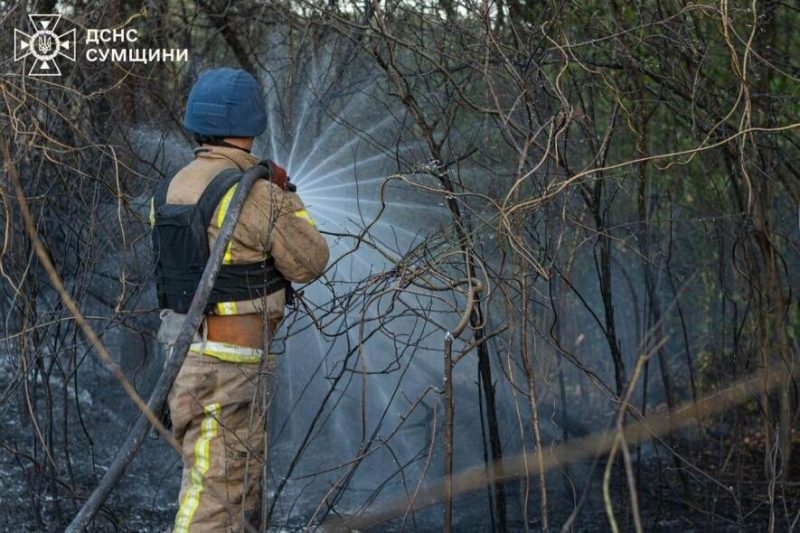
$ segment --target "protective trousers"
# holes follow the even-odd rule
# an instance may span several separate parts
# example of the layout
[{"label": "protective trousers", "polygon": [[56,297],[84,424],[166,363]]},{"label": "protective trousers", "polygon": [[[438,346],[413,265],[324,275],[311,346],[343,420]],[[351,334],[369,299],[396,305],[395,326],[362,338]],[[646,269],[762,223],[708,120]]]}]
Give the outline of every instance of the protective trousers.
[{"label": "protective trousers", "polygon": [[271,393],[274,364],[244,363],[231,363],[200,354],[190,353],[185,360],[168,398],[173,426],[173,434],[182,449],[183,469],[178,511],[174,529],[174,533],[199,532],[242,531],[244,519],[259,505],[261,475],[265,459],[266,405]]}]

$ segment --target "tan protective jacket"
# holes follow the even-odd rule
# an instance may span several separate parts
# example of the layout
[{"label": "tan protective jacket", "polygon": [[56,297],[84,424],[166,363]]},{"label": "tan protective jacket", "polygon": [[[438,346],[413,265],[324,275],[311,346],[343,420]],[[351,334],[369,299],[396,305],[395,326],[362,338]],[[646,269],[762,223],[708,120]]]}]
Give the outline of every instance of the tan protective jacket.
[{"label": "tan protective jacket", "polygon": [[[283,190],[266,180],[258,180],[249,193],[225,255],[224,264],[256,263],[270,256],[274,258],[276,267],[288,281],[304,284],[322,275],[329,258],[328,244],[317,228],[297,194]],[[245,151],[229,147],[204,145],[195,150],[196,158],[177,173],[169,185],[166,202],[170,204],[195,204],[214,177],[227,168],[237,168],[243,171],[255,165],[259,160]],[[265,304],[270,319],[282,319],[285,302],[285,291],[281,290],[265,297],[252,300],[217,304],[215,312],[221,315],[261,313]],[[212,248],[235,189],[231,188],[217,207],[208,230],[209,244]]]}]

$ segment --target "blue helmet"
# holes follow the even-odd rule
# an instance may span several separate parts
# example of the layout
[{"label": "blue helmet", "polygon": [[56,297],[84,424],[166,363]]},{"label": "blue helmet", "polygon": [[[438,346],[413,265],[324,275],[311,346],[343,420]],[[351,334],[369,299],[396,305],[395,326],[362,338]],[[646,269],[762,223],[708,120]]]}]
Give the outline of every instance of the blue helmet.
[{"label": "blue helmet", "polygon": [[256,137],[265,131],[267,124],[266,109],[260,86],[252,75],[241,69],[219,68],[204,71],[198,78],[189,95],[184,117],[184,127],[195,134],[219,137]]}]

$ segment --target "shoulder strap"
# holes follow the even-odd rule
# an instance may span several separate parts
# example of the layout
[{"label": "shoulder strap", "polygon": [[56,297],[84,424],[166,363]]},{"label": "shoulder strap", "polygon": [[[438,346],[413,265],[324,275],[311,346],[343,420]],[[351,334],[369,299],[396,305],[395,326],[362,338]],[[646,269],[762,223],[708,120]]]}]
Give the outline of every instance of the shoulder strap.
[{"label": "shoulder strap", "polygon": [[161,207],[166,204],[166,198],[168,190],[169,185],[174,177],[174,175],[169,178],[158,183],[154,191],[154,207],[156,211]]},{"label": "shoulder strap", "polygon": [[197,202],[196,207],[200,212],[205,228],[209,226],[216,208],[226,193],[232,186],[240,181],[243,173],[238,168],[229,168],[224,170],[215,176],[203,192]]}]

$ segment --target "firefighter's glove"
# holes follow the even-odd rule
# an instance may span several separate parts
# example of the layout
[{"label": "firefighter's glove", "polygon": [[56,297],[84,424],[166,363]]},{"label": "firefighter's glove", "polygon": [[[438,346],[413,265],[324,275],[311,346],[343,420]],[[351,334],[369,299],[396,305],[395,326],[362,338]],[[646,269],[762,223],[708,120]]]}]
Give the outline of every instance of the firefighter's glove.
[{"label": "firefighter's glove", "polygon": [[269,175],[268,180],[286,192],[289,182],[289,178],[284,168],[276,164],[270,160],[264,160],[257,163],[269,169]]}]

